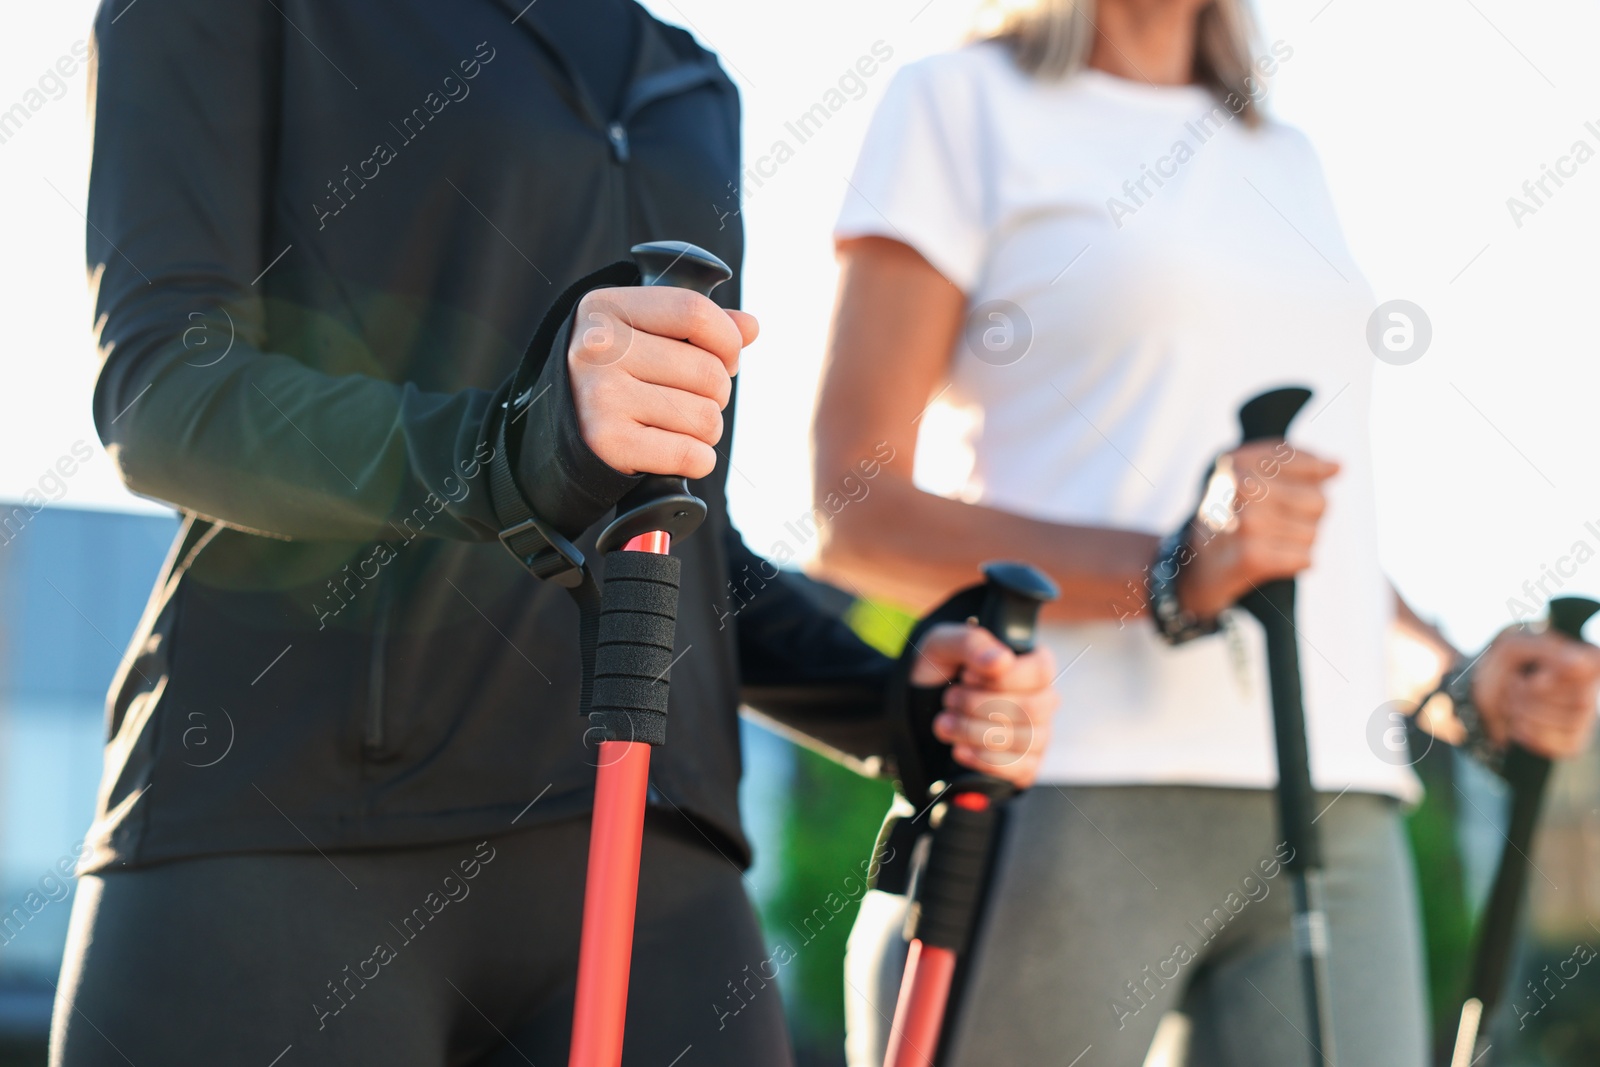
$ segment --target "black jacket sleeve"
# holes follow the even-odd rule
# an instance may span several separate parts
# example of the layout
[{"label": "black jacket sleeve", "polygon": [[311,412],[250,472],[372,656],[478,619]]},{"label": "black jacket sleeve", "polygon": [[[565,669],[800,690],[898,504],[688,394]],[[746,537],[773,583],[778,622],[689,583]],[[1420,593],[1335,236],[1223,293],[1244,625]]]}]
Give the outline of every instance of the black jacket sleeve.
[{"label": "black jacket sleeve", "polygon": [[895,662],[860,640],[837,613],[828,610],[804,587],[802,578],[753,553],[731,526],[727,535],[732,594],[723,622],[737,625],[742,701],[759,717],[789,737],[868,774],[881,773],[890,754],[890,733],[885,715],[886,697]]},{"label": "black jacket sleeve", "polygon": [[[480,470],[507,387],[438,393],[364,372],[359,352],[335,366],[312,352],[271,350],[265,278],[296,238],[269,225],[280,92],[282,34],[292,33],[271,0],[167,0],[146,10],[103,4],[96,23],[95,122],[88,208],[88,259],[102,367],[93,399],[96,428],[131,490],[239,529],[285,538],[364,541],[393,532],[389,524],[429,504],[428,535],[472,540],[493,538],[498,531],[488,493],[466,485]],[[542,400],[540,438],[564,449],[562,460],[538,467],[539,495],[561,497],[560,479],[576,475],[602,487],[622,477],[593,456],[579,438],[569,390],[552,388]]]}]

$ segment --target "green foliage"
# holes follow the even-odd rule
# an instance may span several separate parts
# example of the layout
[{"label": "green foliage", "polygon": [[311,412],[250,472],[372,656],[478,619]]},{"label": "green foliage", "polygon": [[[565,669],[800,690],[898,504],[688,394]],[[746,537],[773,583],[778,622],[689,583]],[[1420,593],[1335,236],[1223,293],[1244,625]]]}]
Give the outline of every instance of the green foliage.
[{"label": "green foliage", "polygon": [[[777,889],[761,902],[762,921],[770,950],[786,946],[793,958],[781,969],[779,978],[798,1060],[802,1064],[841,1064],[844,1023],[843,961],[847,938],[865,888],[864,872],[893,793],[890,782],[863,778],[807,750],[795,747],[792,785],[781,816],[778,840],[767,847],[778,869]],[[844,616],[861,638],[888,655],[898,655],[916,618],[891,607],[857,600]]]},{"label": "green foliage", "polygon": [[871,600],[856,600],[845,613],[845,620],[861,639],[887,655],[898,656],[918,618],[891,605]]},{"label": "green foliage", "polygon": [[1427,788],[1423,802],[1410,815],[1406,823],[1416,869],[1424,930],[1431,1030],[1445,1046],[1453,1041],[1465,982],[1471,959],[1474,921],[1463,889],[1463,870],[1456,834],[1457,816],[1449,747],[1437,744],[1416,767]]},{"label": "green foliage", "polygon": [[783,817],[779,844],[780,887],[766,900],[762,917],[769,947],[786,946],[793,958],[779,974],[796,1049],[819,1053],[843,1047],[843,963],[846,941],[865,888],[864,872],[893,791],[889,783],[862,778],[809,751],[797,748],[792,794]]}]

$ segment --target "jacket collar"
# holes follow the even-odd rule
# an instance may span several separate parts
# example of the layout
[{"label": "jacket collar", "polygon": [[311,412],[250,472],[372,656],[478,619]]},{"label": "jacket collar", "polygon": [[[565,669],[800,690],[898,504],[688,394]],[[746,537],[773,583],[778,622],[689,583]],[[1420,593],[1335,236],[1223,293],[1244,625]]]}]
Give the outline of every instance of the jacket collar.
[{"label": "jacket collar", "polygon": [[[637,8],[640,25],[640,34],[633,68],[617,120],[625,122],[654,101],[684,92],[703,84],[727,79],[714,54],[695,43],[692,55],[684,56],[668,35],[681,32],[662,23],[641,8]],[[580,79],[575,76],[568,59],[527,13],[533,4],[523,0],[493,0],[497,5],[512,14],[514,24],[533,37],[556,69],[563,94],[576,112],[597,129],[604,129],[611,119],[601,114]]]}]

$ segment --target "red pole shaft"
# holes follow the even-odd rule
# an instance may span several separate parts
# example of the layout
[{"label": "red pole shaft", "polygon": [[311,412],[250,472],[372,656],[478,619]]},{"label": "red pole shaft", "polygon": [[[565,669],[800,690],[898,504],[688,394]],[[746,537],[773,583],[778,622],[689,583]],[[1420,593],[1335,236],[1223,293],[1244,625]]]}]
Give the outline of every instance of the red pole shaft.
[{"label": "red pole shaft", "polygon": [[[568,1067],[617,1067],[621,1064],[645,811],[649,780],[650,744],[607,740],[601,743],[586,881],[572,1039]],[[623,550],[666,554],[670,548],[670,534],[655,531],[632,538]]]},{"label": "red pole shaft", "polygon": [[934,1061],[957,960],[956,954],[949,949],[924,944],[919,938],[910,942],[900,994],[895,1011],[884,1067],[932,1067]]},{"label": "red pole shaft", "polygon": [[655,531],[635,536],[624,545],[624,551],[636,551],[664,555],[668,554],[670,550],[670,534],[664,531]]}]

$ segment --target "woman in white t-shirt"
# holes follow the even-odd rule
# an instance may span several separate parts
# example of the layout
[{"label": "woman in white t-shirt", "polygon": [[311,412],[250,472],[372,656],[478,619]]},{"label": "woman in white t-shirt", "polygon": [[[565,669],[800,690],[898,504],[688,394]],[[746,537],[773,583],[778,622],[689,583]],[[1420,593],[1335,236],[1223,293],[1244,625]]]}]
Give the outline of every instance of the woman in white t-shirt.
[{"label": "woman in white t-shirt", "polygon": [[[1385,640],[1397,620],[1456,656],[1398,600],[1378,564],[1368,433],[1373,297],[1346,247],[1315,155],[1300,132],[1262,116],[1265,79],[1295,54],[1284,41],[1254,50],[1237,0],[1041,0],[1012,6],[993,37],[901,70],[876,114],[835,231],[844,273],[816,427],[819,500],[864,458],[894,454],[870,490],[828,526],[820,563],[841,584],[922,609],[967,582],[984,559],[1024,559],[1047,569],[1064,590],[1040,631],[1059,663],[1062,704],[1037,787],[1015,803],[946,1063],[1073,1063],[1139,1066],[1164,1014],[1183,1008],[1194,1022],[1190,1063],[1280,1067],[1308,1057],[1271,791],[1277,780],[1260,628],[1224,610],[1258,581],[1298,575],[1300,643],[1314,783],[1323,794],[1336,1035],[1346,1064],[1419,1067],[1426,1055],[1419,929],[1399,806],[1421,790],[1403,757],[1367,738],[1386,701]],[[1485,746],[1514,739],[1553,757],[1578,752],[1594,716],[1596,657],[1559,636],[1505,633],[1465,679]],[[900,913],[882,896],[868,899],[851,942],[851,1062],[876,1063],[893,1007]],[[1238,448],[1237,408],[1256,393],[1288,383],[1315,389],[1292,440]],[[935,402],[971,458],[963,483],[941,496],[913,483],[913,458]],[[1225,453],[1237,478],[1230,501],[1240,520],[1196,538],[1197,495],[1208,470]],[[1152,563],[1186,538],[1195,552],[1174,583],[1151,589]],[[982,740],[945,734],[959,748]]]}]

